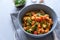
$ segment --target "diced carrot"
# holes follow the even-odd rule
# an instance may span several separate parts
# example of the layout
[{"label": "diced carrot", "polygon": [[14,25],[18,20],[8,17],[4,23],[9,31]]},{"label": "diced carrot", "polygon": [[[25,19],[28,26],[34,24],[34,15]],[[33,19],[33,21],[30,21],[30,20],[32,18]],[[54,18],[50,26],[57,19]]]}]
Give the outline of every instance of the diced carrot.
[{"label": "diced carrot", "polygon": [[37,17],[35,20],[36,21],[38,21]]},{"label": "diced carrot", "polygon": [[44,17],[48,20],[49,20],[49,17]]},{"label": "diced carrot", "polygon": [[31,12],[33,16],[34,14],[35,16],[35,12]]},{"label": "diced carrot", "polygon": [[32,15],[35,17],[38,15],[36,14]]},{"label": "diced carrot", "polygon": [[52,19],[50,17],[49,22],[51,24],[53,24]]},{"label": "diced carrot", "polygon": [[48,27],[45,31],[47,33],[49,31]]},{"label": "diced carrot", "polygon": [[34,34],[38,34],[38,32],[36,31],[34,31]]},{"label": "diced carrot", "polygon": [[41,32],[44,33],[44,29],[42,27]]},{"label": "diced carrot", "polygon": [[41,19],[44,20],[46,19],[49,20],[49,17],[45,16],[41,16]]},{"label": "diced carrot", "polygon": [[41,30],[39,27],[37,31],[38,31],[38,34],[42,33],[40,32]]},{"label": "diced carrot", "polygon": [[41,19],[44,20],[46,19],[46,16],[41,16]]},{"label": "diced carrot", "polygon": [[43,20],[45,19],[44,16],[39,17]]},{"label": "diced carrot", "polygon": [[48,27],[52,24],[48,23]]},{"label": "diced carrot", "polygon": [[39,21],[38,22],[42,21],[41,17],[36,17],[35,21]]},{"label": "diced carrot", "polygon": [[27,30],[27,27],[24,27],[24,30]]},{"label": "diced carrot", "polygon": [[42,27],[40,26],[42,25],[38,24],[38,28]]},{"label": "diced carrot", "polygon": [[43,16],[50,17],[48,16],[50,15],[46,14]]},{"label": "diced carrot", "polygon": [[25,29],[23,30],[27,30],[31,27],[27,26],[23,28]]},{"label": "diced carrot", "polygon": [[34,26],[36,25],[32,25],[32,29]]}]

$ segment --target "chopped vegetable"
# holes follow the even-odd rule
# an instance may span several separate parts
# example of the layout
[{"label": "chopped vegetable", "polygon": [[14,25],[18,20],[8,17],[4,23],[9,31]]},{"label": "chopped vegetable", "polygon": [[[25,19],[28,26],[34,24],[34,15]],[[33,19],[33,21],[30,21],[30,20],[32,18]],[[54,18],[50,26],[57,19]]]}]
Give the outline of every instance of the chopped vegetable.
[{"label": "chopped vegetable", "polygon": [[37,26],[35,24],[34,27],[32,27],[33,32],[35,29],[36,31]]},{"label": "chopped vegetable", "polygon": [[38,25],[39,23],[40,22],[35,22],[35,25]]},{"label": "chopped vegetable", "polygon": [[31,25],[29,24],[31,23],[26,23],[27,26]]},{"label": "chopped vegetable", "polygon": [[31,19],[27,19],[27,22],[31,24],[32,20]]},{"label": "chopped vegetable", "polygon": [[42,18],[40,17],[36,17],[35,21],[39,21],[38,22],[42,21]]},{"label": "chopped vegetable", "polygon": [[24,30],[27,30],[28,28],[29,27],[24,27]]},{"label": "chopped vegetable", "polygon": [[33,20],[35,20],[35,17],[33,16],[30,18]]},{"label": "chopped vegetable", "polygon": [[42,24],[43,29],[44,28],[47,28],[47,24]]},{"label": "chopped vegetable", "polygon": [[50,28],[51,30],[51,26],[53,23],[53,21],[51,17],[42,10],[38,11],[31,11],[27,12],[25,16],[23,18],[23,27],[26,32],[33,34],[38,34],[36,35],[40,34],[43,34],[49,32]]},{"label": "chopped vegetable", "polygon": [[34,14],[35,16],[35,12],[31,12],[33,16]]},{"label": "chopped vegetable", "polygon": [[34,34],[38,34],[37,31],[34,31]]},{"label": "chopped vegetable", "polygon": [[15,6],[17,6],[24,5],[26,0],[15,0]]},{"label": "chopped vegetable", "polygon": [[35,23],[35,21],[32,21],[31,25],[34,25]]},{"label": "chopped vegetable", "polygon": [[39,13],[37,13],[38,18],[40,16],[42,15]]},{"label": "chopped vegetable", "polygon": [[41,29],[41,33],[44,33],[44,29],[42,27]]},{"label": "chopped vegetable", "polygon": [[30,30],[26,30],[26,32],[31,33],[31,31]]},{"label": "chopped vegetable", "polygon": [[46,29],[45,32],[47,33],[49,30],[50,29]]},{"label": "chopped vegetable", "polygon": [[39,22],[38,27],[39,29],[41,26]]},{"label": "chopped vegetable", "polygon": [[32,31],[32,29],[28,29],[31,31]]}]

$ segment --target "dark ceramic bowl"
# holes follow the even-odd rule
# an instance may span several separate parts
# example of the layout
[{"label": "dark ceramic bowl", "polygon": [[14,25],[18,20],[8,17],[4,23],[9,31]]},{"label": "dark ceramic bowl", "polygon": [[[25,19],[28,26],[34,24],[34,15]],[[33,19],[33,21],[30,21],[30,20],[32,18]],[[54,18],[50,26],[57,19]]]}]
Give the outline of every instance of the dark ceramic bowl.
[{"label": "dark ceramic bowl", "polygon": [[[57,16],[55,12],[49,7],[45,5],[41,4],[35,4],[25,7],[21,10],[20,11],[18,15],[18,21],[20,28],[26,35],[31,37],[38,38],[43,37],[51,33],[55,28],[57,24]],[[43,10],[50,15],[50,16],[53,20],[53,24],[51,29],[48,33],[37,35],[28,33],[23,29],[22,24],[22,19],[25,14],[27,11],[31,11],[32,10]]]}]

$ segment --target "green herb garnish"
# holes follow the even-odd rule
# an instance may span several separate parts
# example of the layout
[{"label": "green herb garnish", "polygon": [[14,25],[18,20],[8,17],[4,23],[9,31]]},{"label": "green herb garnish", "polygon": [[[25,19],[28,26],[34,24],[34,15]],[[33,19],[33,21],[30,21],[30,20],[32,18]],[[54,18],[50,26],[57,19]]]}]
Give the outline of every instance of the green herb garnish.
[{"label": "green herb garnish", "polygon": [[17,6],[24,5],[26,0],[15,0],[15,6]]}]

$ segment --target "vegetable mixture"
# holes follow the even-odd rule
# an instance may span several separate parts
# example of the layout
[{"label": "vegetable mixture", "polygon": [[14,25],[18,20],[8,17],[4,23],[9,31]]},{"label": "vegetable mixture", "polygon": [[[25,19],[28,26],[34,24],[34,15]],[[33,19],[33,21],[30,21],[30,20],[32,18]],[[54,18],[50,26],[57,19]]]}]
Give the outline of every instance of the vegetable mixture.
[{"label": "vegetable mixture", "polygon": [[23,18],[23,27],[26,32],[33,34],[38,34],[36,35],[40,34],[43,34],[49,32],[49,30],[50,30],[53,23],[53,21],[51,17],[46,13],[42,10],[38,10],[40,11],[30,11],[25,14]]}]

